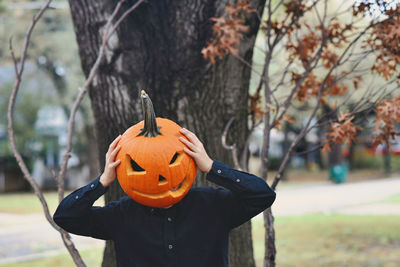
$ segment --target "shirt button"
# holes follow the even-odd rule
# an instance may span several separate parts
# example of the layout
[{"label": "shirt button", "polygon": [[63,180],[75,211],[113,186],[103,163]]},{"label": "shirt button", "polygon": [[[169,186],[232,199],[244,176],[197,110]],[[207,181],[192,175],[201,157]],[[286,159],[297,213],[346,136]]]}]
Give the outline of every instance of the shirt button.
[{"label": "shirt button", "polygon": [[89,187],[93,188],[94,186],[94,184],[90,184],[92,185]]},{"label": "shirt button", "polygon": [[169,217],[166,219],[170,222],[172,222],[172,218],[170,217]]},{"label": "shirt button", "polygon": [[240,179],[237,179],[236,182],[240,182]]},{"label": "shirt button", "polygon": [[219,173],[223,172],[221,170],[217,170],[217,173],[221,174]]},{"label": "shirt button", "polygon": [[172,245],[168,245],[168,247],[170,250],[174,247]]},{"label": "shirt button", "polygon": [[79,197],[80,196],[75,196],[75,199],[78,199]]}]

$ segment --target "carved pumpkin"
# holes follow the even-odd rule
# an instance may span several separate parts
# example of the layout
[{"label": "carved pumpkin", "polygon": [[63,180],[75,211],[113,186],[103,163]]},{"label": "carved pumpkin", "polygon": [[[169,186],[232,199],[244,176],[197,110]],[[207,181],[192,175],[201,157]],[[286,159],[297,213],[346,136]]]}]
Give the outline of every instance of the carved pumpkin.
[{"label": "carved pumpkin", "polygon": [[146,206],[159,207],[168,207],[180,201],[188,192],[194,181],[197,172],[197,168],[192,158],[186,154],[183,150],[185,146],[179,139],[180,136],[185,137],[178,131],[182,128],[173,121],[162,118],[155,118],[153,107],[150,99],[143,90],[141,96],[144,115],[144,120],[126,130],[119,142],[121,148],[116,157],[116,160],[122,160],[116,171],[119,183],[127,195],[136,201]]}]

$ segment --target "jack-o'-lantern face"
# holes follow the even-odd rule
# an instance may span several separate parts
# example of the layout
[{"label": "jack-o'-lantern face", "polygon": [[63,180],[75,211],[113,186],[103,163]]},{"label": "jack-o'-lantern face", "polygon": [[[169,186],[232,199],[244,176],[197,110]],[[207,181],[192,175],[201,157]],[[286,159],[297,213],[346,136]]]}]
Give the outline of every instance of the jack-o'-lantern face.
[{"label": "jack-o'-lantern face", "polygon": [[153,130],[156,129],[150,136],[146,136],[146,115],[145,120],[129,128],[122,136],[119,142],[121,148],[116,157],[116,160],[122,160],[116,171],[119,183],[127,195],[136,201],[146,206],[159,207],[168,207],[178,202],[186,195],[193,183],[197,172],[196,164],[191,157],[186,154],[183,150],[185,146],[179,139],[183,135],[178,131],[182,128],[172,121],[162,118],[154,119]]}]

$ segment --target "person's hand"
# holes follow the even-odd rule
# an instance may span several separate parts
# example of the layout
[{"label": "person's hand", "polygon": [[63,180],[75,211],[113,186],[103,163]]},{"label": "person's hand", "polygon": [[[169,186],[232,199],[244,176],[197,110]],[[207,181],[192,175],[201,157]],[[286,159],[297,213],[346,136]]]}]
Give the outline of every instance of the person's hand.
[{"label": "person's hand", "polygon": [[188,154],[190,156],[195,160],[196,164],[201,171],[208,173],[212,167],[213,161],[208,155],[205,150],[203,145],[200,140],[199,140],[195,134],[184,128],[183,127],[180,131],[182,134],[188,138],[188,140],[182,137],[179,138],[180,141],[186,145],[189,149],[185,148],[184,147],[184,152]]},{"label": "person's hand", "polygon": [[115,168],[120,164],[120,160],[114,161],[117,153],[120,149],[120,146],[116,146],[121,137],[121,135],[119,135],[110,145],[105,157],[105,166],[103,174],[100,177],[100,183],[104,186],[102,187],[107,187],[114,181],[116,177],[116,173]]}]

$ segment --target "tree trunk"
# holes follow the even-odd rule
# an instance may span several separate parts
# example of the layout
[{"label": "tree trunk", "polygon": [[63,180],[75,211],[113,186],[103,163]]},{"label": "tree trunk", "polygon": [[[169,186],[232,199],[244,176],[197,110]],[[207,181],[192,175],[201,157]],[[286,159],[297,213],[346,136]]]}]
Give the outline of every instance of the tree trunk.
[{"label": "tree trunk", "polygon": [[391,157],[390,150],[387,144],[384,144],[384,152],[383,156],[384,166],[384,170],[385,174],[390,174],[391,172]]},{"label": "tree trunk", "polygon": [[354,142],[353,145],[349,147],[349,152],[348,159],[349,169],[350,171],[354,170],[354,164],[355,152],[355,148],[356,144]]},{"label": "tree trunk", "polygon": [[89,167],[89,171],[90,177],[95,177],[99,175],[99,164],[97,160],[92,160],[95,159],[98,152],[96,140],[95,136],[95,132],[92,125],[85,124],[84,128],[84,132],[86,136],[87,140],[87,148],[86,146],[87,151],[87,155],[85,161],[85,162]]},{"label": "tree trunk", "polygon": [[[126,18],[117,31],[111,38],[107,46],[106,55],[92,84],[89,92],[96,125],[96,132],[98,140],[100,166],[104,166],[104,156],[111,141],[119,134],[142,119],[139,93],[141,89],[146,89],[153,102],[157,116],[166,117],[195,132],[203,142],[210,156],[233,166],[230,152],[223,149],[221,143],[221,136],[225,125],[231,117],[235,117],[235,122],[228,137],[228,142],[235,142],[240,149],[243,145],[247,134],[247,105],[250,69],[231,55],[213,65],[202,58],[201,50],[212,37],[212,23],[209,18],[221,15],[227,2],[211,0],[196,1],[158,0],[145,2]],[[96,58],[105,24],[117,1],[73,0],[69,2],[74,23],[83,71],[87,75]],[[247,223],[231,233],[230,241],[230,267],[254,266],[251,232],[251,224]],[[247,61],[251,62],[254,44],[259,25],[257,17],[253,12],[247,20],[251,30],[241,44],[239,55]],[[102,266],[115,266],[115,253],[111,242],[107,242]],[[106,202],[120,198],[124,194],[118,184],[114,183],[106,195]],[[199,174],[195,183],[196,187],[207,184],[203,174]],[[253,1],[259,5],[261,14],[265,1]],[[123,5],[122,12],[132,5],[133,0]]]},{"label": "tree trunk", "polygon": [[331,167],[335,165],[339,165],[343,163],[342,149],[342,145],[339,143],[337,144],[335,144],[331,145],[331,150],[332,151],[328,152],[328,158],[329,164],[328,162],[329,167]]},{"label": "tree trunk", "polygon": [[[317,159],[316,157],[317,163],[318,165],[320,170],[322,170],[326,169],[326,165],[323,159],[323,156],[320,149],[319,149],[316,151],[317,155]],[[318,145],[324,144],[325,138],[324,134],[325,136],[326,127],[319,127],[317,128],[318,134]]]},{"label": "tree trunk", "polygon": [[274,217],[272,213],[271,208],[268,208],[264,213],[264,226],[267,234],[265,236],[265,246],[264,263],[264,267],[274,267],[276,264],[276,253],[275,238],[274,221]]},{"label": "tree trunk", "polygon": [[[335,165],[339,165],[343,163],[342,148],[342,144],[338,143],[336,144],[332,144],[331,147],[331,151],[328,152],[328,164],[329,168],[330,168]],[[337,117],[337,111],[332,110],[332,108],[327,105],[323,105],[323,111],[327,116],[327,118],[334,121]],[[324,130],[324,136],[329,130],[329,125],[327,125]]]}]

